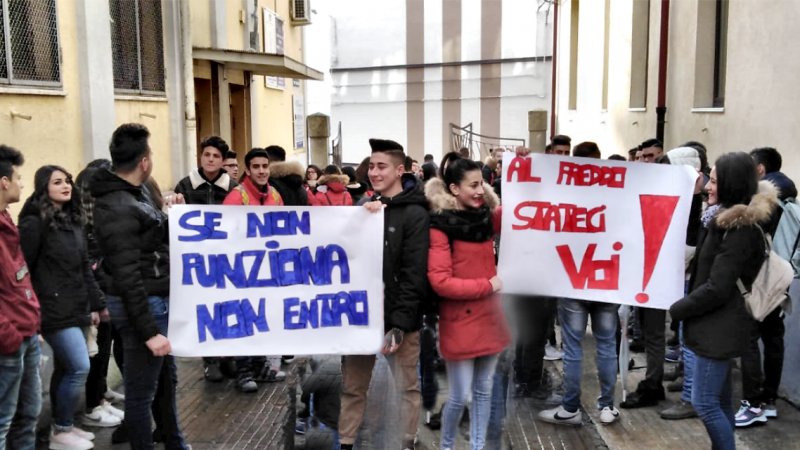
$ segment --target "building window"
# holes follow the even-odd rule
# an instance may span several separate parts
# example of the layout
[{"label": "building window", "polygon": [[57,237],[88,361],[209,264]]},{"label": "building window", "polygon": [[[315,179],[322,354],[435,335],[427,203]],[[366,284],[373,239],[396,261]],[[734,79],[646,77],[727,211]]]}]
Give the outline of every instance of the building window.
[{"label": "building window", "polygon": [[715,44],[714,69],[713,107],[724,107],[726,76],[727,56],[728,8],[729,4],[728,0],[716,0],[715,23]]},{"label": "building window", "polygon": [[7,84],[43,86],[61,86],[61,81],[57,15],[55,0],[1,0],[0,5],[2,15],[0,22],[0,83]]},{"label": "building window", "polygon": [[165,78],[161,0],[109,0],[110,4],[114,84],[115,90],[121,92],[132,92],[142,94],[165,94]]},{"label": "building window", "polygon": [[631,44],[631,55],[630,108],[645,108],[647,101],[648,67],[649,47],[650,0],[645,1],[633,1]]}]

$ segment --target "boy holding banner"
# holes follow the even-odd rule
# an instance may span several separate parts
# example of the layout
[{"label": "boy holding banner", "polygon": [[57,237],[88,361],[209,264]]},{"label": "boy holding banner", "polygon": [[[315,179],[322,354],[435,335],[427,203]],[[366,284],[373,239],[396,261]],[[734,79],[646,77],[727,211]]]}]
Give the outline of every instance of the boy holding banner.
[{"label": "boy holding banner", "polygon": [[[421,326],[421,302],[427,291],[427,263],[429,243],[429,219],[423,186],[416,176],[404,173],[405,152],[402,146],[394,141],[370,139],[372,151],[369,167],[369,178],[376,192],[372,198],[364,198],[361,203],[372,213],[385,212],[383,267],[384,291],[384,324],[386,335],[382,352],[386,355],[395,379],[395,384],[402,398],[401,429],[403,436],[403,449],[413,449],[419,419],[421,399],[417,375],[419,355],[419,330]],[[347,355],[342,358],[343,389],[339,425],[340,442],[343,450],[352,449],[363,417],[369,385],[376,355]]]}]

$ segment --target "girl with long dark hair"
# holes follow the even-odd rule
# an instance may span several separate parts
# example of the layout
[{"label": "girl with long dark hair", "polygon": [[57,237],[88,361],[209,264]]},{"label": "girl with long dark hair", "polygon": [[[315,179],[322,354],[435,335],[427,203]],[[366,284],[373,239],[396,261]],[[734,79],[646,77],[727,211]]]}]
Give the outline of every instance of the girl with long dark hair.
[{"label": "girl with long dark hair", "polygon": [[316,191],[316,187],[320,177],[322,176],[322,170],[317,166],[312,164],[308,166],[306,170],[306,174],[304,178],[304,186],[307,193],[309,197],[314,195]]},{"label": "girl with long dark hair", "polygon": [[735,450],[735,417],[732,404],[731,360],[741,356],[749,346],[753,320],[747,312],[743,297],[737,285],[738,279],[748,288],[752,285],[765,259],[766,238],[764,232],[777,205],[777,191],[769,182],[758,183],[755,164],[750,156],[744,153],[730,153],[718,158],[707,186],[709,207],[701,218],[705,227],[700,230],[696,252],[690,267],[690,293],[670,308],[672,320],[683,321],[684,345],[695,353],[692,393],[692,404],[703,421],[712,443],[712,450]]},{"label": "girl with long dark hair", "polygon": [[71,175],[62,167],[49,165],[41,167],[35,174],[35,191],[25,204],[20,215],[19,223],[22,249],[31,274],[34,288],[40,303],[42,319],[42,336],[53,349],[55,366],[50,386],[50,395],[53,408],[53,425],[50,437],[50,449],[76,450],[91,449],[94,435],[74,427],[74,412],[85,385],[90,366],[86,337],[89,325],[99,325],[99,311],[105,310],[105,300],[92,272],[82,228],[83,219]]},{"label": "girl with long dark hair", "polygon": [[431,227],[428,274],[432,288],[441,298],[439,313],[439,346],[447,367],[450,395],[443,412],[441,449],[453,449],[461,416],[471,393],[473,401],[470,411],[470,444],[472,449],[484,449],[491,410],[492,383],[499,354],[511,343],[510,333],[502,307],[500,291],[502,284],[497,275],[492,237],[499,232],[501,224],[501,208],[497,197],[489,186],[484,183],[479,165],[473,161],[451,154],[442,161],[443,177],[429,180],[426,185],[426,194],[431,206]]}]

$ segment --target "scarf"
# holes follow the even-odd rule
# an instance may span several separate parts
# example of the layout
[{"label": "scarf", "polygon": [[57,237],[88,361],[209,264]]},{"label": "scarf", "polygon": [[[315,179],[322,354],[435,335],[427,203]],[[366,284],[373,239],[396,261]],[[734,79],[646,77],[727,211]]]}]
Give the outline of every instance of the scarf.
[{"label": "scarf", "polygon": [[494,235],[494,228],[492,220],[492,211],[485,206],[478,209],[462,210],[445,210],[431,213],[431,227],[443,231],[452,240],[459,240],[469,242],[484,242],[492,239]]},{"label": "scarf", "polygon": [[704,227],[708,228],[710,224],[716,217],[720,211],[720,206],[718,203],[717,205],[709,206],[703,214],[701,220]]}]

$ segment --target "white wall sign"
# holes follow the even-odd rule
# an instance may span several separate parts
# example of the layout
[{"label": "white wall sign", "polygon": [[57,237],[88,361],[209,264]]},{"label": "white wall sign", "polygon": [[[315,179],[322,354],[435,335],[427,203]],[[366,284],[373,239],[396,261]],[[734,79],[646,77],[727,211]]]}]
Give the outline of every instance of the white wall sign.
[{"label": "white wall sign", "polygon": [[683,297],[685,264],[684,260],[687,222],[697,173],[689,167],[564,157],[540,154],[520,159],[512,153],[505,153],[503,164],[503,217],[499,272],[505,293],[544,295],[666,309]]},{"label": "white wall sign", "polygon": [[[267,8],[263,8],[264,36],[264,52],[267,53],[280,55],[284,55],[284,31],[283,29],[284,21],[277,16],[277,14]],[[284,90],[286,86],[285,77],[265,76],[265,86],[272,89]]]},{"label": "white wall sign", "polygon": [[376,354],[380,349],[384,330],[382,284],[383,214],[370,214],[364,208],[338,207],[323,208],[299,207],[220,206],[178,205],[170,209],[170,235],[171,281],[169,337],[174,355],[190,357],[209,356],[245,356],[287,354]]},{"label": "white wall sign", "polygon": [[306,133],[306,119],[304,109],[304,99],[303,95],[296,95],[291,96],[293,97],[293,109],[294,131],[294,145],[295,149],[305,149]]}]

